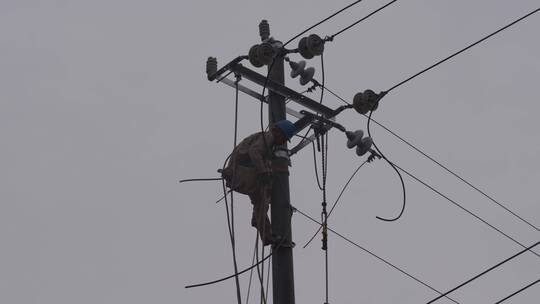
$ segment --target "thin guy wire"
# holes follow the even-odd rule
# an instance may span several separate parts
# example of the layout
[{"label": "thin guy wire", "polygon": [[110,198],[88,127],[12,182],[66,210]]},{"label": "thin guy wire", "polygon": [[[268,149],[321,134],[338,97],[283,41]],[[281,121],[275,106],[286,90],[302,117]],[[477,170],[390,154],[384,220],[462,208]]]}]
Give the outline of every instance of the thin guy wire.
[{"label": "thin guy wire", "polygon": [[434,302],[445,296],[462,287],[493,270],[508,262],[517,257],[537,246],[540,242],[536,242],[536,243],[519,252],[508,258],[502,261],[469,279],[439,296],[433,299],[426,303],[427,304],[433,303]]},{"label": "thin guy wire", "polygon": [[[335,234],[340,238],[344,240],[352,245],[374,257],[379,260],[410,278],[421,284],[426,287],[439,294],[443,294],[442,293],[428,284],[419,279],[407,272],[396,266],[390,262],[358,244],[329,227],[328,226],[328,230]],[[318,225],[323,225],[319,222],[312,217],[303,212],[295,207],[293,209],[305,217]],[[447,296],[445,297],[457,304],[460,303]]]},{"label": "thin guy wire", "polygon": [[540,279],[539,279],[534,282],[533,282],[517,291],[497,302],[494,304],[499,304],[516,295],[527,289],[540,282]]},{"label": "thin guy wire", "polygon": [[441,60],[434,64],[415,74],[395,85],[386,91],[387,93],[402,85],[411,80],[422,74],[443,63],[452,58],[469,49],[491,37],[508,28],[530,16],[540,11],[540,8],[538,8],[533,11],[520,18],[501,28],[494,32],[475,42],[460,50]]},{"label": "thin guy wire", "polygon": [[363,1],[364,0],[358,0],[337,11],[326,18],[317,23],[312,26],[311,26],[297,35],[287,41],[283,46],[284,47],[297,38],[301,36],[312,29],[325,22],[331,19],[342,12],[359,3]]},{"label": "thin guy wire", "polygon": [[269,287],[270,272],[270,268],[272,260],[271,257],[268,261],[267,279],[266,289],[265,302],[267,303],[268,299],[269,291],[268,293]]},{"label": "thin guy wire", "polygon": [[334,34],[330,36],[330,40],[332,40],[338,35],[351,28],[361,22],[367,19],[378,12],[396,2],[398,0],[394,0],[390,2],[381,7],[362,18],[350,25]]},{"label": "thin guy wire", "polygon": [[[528,248],[525,245],[515,239],[494,226],[482,218],[471,211],[467,209],[460,204],[453,200],[425,182],[421,180],[415,176],[394,163],[397,168],[415,180],[431,190],[440,196],[444,198],[462,210],[474,217],[502,235],[524,248]],[[529,251],[538,257],[540,257],[540,255],[535,252],[531,250]]]},{"label": "thin guy wire", "polygon": [[[249,304],[250,291],[251,289],[252,281],[253,269],[251,269],[250,272],[249,281],[246,299],[246,304]],[[256,230],[255,235],[255,243],[253,255],[252,260],[252,265],[256,264],[255,263],[255,259],[257,248],[258,233]]]},{"label": "thin guy wire", "polygon": [[[342,195],[350,183],[357,173],[367,162],[368,161],[365,161],[359,165],[350,177],[341,190],[340,193],[337,198],[330,210],[328,214],[329,218],[333,211],[340,199]],[[322,226],[319,226],[319,227],[313,235],[306,243],[302,248],[306,248],[314,239],[320,231],[322,228]]]},{"label": "thin guy wire", "polygon": [[[392,135],[397,138],[410,147],[446,171],[476,191],[514,216],[520,220],[533,228],[538,231],[540,231],[539,228],[516,213],[503,204],[498,201],[461,176],[459,175],[425,152],[384,125],[371,117],[371,121],[388,132]],[[346,104],[352,105],[327,87],[325,89],[331,94]],[[369,115],[363,114],[362,115],[369,119]]]},{"label": "thin guy wire", "polygon": [[[264,291],[264,287],[263,278],[260,270],[258,265],[257,267],[257,273],[259,281],[261,288],[260,300],[260,304],[263,304],[263,301],[265,298]],[[258,251],[257,249],[256,259],[258,260]],[[262,256],[264,256],[264,252],[263,250],[262,253],[261,257]],[[264,263],[261,263],[261,264],[264,269]],[[258,238],[256,244],[258,244],[259,240]],[[264,250],[264,245],[263,244],[263,249]],[[266,304],[266,302],[264,302],[264,304]]]},{"label": "thin guy wire", "polygon": [[[235,273],[238,274],[238,268],[236,256],[235,236],[234,215],[234,192],[232,191],[230,192],[231,198],[231,220],[229,229],[231,233],[231,243],[233,254],[234,269]],[[239,85],[240,77],[237,75],[235,83],[235,105],[234,126],[234,130],[233,149],[236,148],[237,143],[238,123],[238,112],[239,90]],[[240,287],[239,278],[237,274],[235,280],[238,304],[242,304],[241,297],[241,292]],[[233,169],[232,179],[234,182],[236,177],[235,174],[237,170]],[[224,194],[226,194],[226,190],[225,188],[224,181],[222,178],[222,182],[224,189]],[[226,207],[228,211],[228,208],[226,203]],[[236,166],[233,167],[236,168]]]}]

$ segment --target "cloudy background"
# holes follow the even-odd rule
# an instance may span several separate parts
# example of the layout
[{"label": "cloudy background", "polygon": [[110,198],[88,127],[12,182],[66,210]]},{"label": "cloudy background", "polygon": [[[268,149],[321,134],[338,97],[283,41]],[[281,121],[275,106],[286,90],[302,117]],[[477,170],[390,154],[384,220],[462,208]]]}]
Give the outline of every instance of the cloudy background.
[{"label": "cloudy background", "polygon": [[[180,178],[213,177],[233,144],[234,89],[205,80],[206,56],[217,56],[221,65],[242,54],[259,41],[258,22],[268,18],[273,36],[284,41],[352,1],[161,1],[98,0],[94,1],[0,1],[0,8],[0,302],[12,304],[45,303],[235,303],[234,280],[198,289],[184,289],[185,285],[219,278],[233,273],[224,206],[213,204],[222,191],[219,182],[177,184]],[[538,227],[540,220],[539,192],[540,162],[538,86],[540,77],[540,14],[534,16],[388,94],[373,117],[451,168]],[[333,228],[439,290],[446,290],[521,250],[516,244],[406,176],[408,204],[402,219],[393,223],[380,222],[375,216],[392,217],[400,211],[401,187],[392,169],[380,160],[361,169],[329,221]],[[385,90],[434,62],[540,6],[539,1],[447,1],[402,0],[341,35],[325,49],[326,85],[347,99],[364,89]],[[330,303],[425,303],[437,294],[347,243],[330,234]],[[540,233],[498,207],[375,125],[371,133],[387,156],[522,243],[528,245],[540,240]],[[455,292],[452,297],[460,303],[493,303],[540,277],[540,259],[528,252],[508,264]],[[320,303],[324,301],[324,260],[319,238],[305,250],[301,247],[317,227],[297,214],[293,218],[296,303]],[[291,172],[291,202],[318,219],[321,197],[315,182],[311,150],[307,148],[294,157]],[[344,146],[344,136],[334,130],[330,136],[328,194],[332,202],[355,167],[363,161]],[[251,207],[246,197],[237,196],[235,211],[239,268],[250,266],[255,230],[249,226]],[[367,0],[312,31],[322,36],[332,34],[387,2]],[[240,99],[239,136],[245,136],[260,129],[258,104],[245,94]],[[348,129],[365,129],[366,120],[352,111],[337,117]],[[539,303],[540,284],[507,301],[511,303]],[[336,108],[341,102],[326,94],[325,104]],[[318,59],[307,63],[317,68],[316,79],[321,77]],[[296,80],[286,79],[291,87],[302,91]],[[248,275],[241,279],[245,299]]]}]

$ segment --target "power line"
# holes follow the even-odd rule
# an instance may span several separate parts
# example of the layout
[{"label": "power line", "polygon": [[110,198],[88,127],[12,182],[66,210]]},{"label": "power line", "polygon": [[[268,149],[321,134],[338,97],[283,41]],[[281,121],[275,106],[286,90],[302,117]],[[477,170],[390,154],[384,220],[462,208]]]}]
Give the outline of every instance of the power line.
[{"label": "power line", "polygon": [[504,30],[523,20],[532,15],[540,11],[540,8],[538,8],[533,11],[518,19],[505,26],[490,34],[477,41],[458,51],[441,60],[419,72],[400,82],[392,87],[386,91],[387,93],[402,85],[411,80],[422,74],[443,63],[452,58],[469,49],[482,42]]},{"label": "power line", "polygon": [[[365,248],[341,234],[329,227],[327,229],[342,239],[354,246],[369,254],[379,260],[410,278],[441,295],[443,293],[426,283],[407,272],[396,266],[390,262],[376,254]],[[319,225],[323,225],[312,217],[295,207],[292,207],[294,212],[295,211],[299,213],[311,221]],[[453,302],[459,304],[459,303],[448,296],[444,296]]]},{"label": "power line", "polygon": [[536,281],[531,283],[517,291],[506,297],[502,299],[495,303],[495,304],[499,304],[516,295],[527,289],[540,282],[540,279],[536,280]]},{"label": "power line", "polygon": [[430,304],[458,289],[475,280],[480,277],[497,268],[517,257],[530,250],[539,244],[540,244],[540,242],[536,242],[536,243],[515,254],[512,256],[502,261],[469,279],[455,287],[435,298],[426,303],[426,304]]},{"label": "power line", "polygon": [[[474,185],[463,177],[458,174],[454,171],[450,169],[439,161],[422,150],[387,127],[383,124],[372,118],[371,117],[371,121],[407,145],[411,148],[425,157],[452,175],[464,183],[468,186],[482,195],[508,212],[515,217],[533,228],[538,231],[540,231],[540,229],[536,226],[494,198],[478,187]],[[325,89],[331,94],[340,100],[344,103],[349,105],[351,104],[334,92],[327,87]],[[363,114],[362,115],[369,119],[369,115]]]},{"label": "power line", "polygon": [[362,18],[350,25],[337,32],[329,37],[328,40],[331,41],[338,35],[353,27],[359,23],[367,19],[378,12],[396,2],[398,0],[394,0],[390,2],[379,8]]},{"label": "power line", "polygon": [[344,11],[363,1],[364,0],[358,0],[337,11],[326,18],[309,27],[308,28],[287,41],[283,46],[284,47],[297,38],[301,36],[310,30],[331,19],[339,14]]},{"label": "power line", "polygon": [[[528,248],[525,245],[515,239],[498,228],[494,226],[482,218],[471,211],[467,209],[460,204],[453,200],[436,189],[409,172],[394,163],[397,168],[415,180],[431,190],[448,201],[467,213],[474,217],[502,235],[524,248]],[[539,257],[540,255],[530,249],[530,252]]]}]

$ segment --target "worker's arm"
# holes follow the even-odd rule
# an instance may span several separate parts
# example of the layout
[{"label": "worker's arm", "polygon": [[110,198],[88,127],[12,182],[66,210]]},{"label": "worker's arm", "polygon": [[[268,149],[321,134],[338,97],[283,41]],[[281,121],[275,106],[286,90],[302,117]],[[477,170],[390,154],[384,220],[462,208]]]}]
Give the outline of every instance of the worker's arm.
[{"label": "worker's arm", "polygon": [[264,132],[264,139],[262,135],[258,137],[249,148],[248,152],[251,160],[256,169],[258,174],[269,173],[271,172],[271,168],[267,166],[266,161],[265,163],[264,155],[270,155],[272,147],[274,143],[274,139],[271,132]]}]

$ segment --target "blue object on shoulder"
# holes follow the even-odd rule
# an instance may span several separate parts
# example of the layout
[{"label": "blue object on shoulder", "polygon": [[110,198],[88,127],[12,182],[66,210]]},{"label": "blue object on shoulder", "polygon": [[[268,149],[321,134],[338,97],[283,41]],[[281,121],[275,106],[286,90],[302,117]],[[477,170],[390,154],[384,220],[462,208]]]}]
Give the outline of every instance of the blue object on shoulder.
[{"label": "blue object on shoulder", "polygon": [[275,123],[275,127],[279,128],[283,133],[288,140],[289,140],[293,137],[296,132],[296,128],[293,123],[287,120],[282,120]]}]

